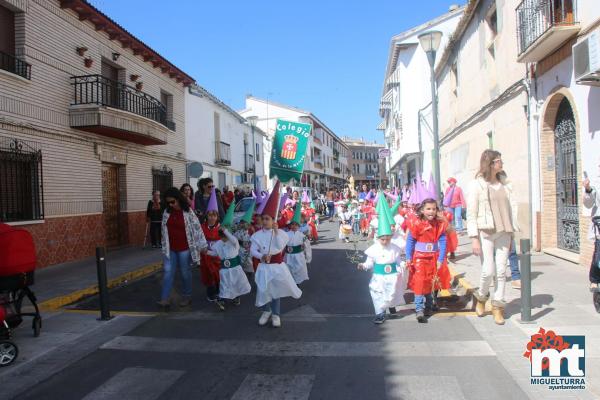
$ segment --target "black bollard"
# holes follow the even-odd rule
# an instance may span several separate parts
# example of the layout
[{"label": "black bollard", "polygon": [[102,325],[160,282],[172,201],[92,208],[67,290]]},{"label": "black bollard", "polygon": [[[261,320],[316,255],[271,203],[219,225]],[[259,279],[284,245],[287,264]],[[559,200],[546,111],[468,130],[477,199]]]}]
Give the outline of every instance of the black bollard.
[{"label": "black bollard", "polygon": [[530,243],[530,239],[520,239],[520,257],[521,277],[521,314],[520,323],[532,323],[531,318],[531,262]]},{"label": "black bollard", "polygon": [[96,247],[96,257],[98,280],[99,297],[100,307],[100,321],[106,321],[111,319],[109,307],[109,294],[107,284],[106,259],[105,258],[105,247]]}]

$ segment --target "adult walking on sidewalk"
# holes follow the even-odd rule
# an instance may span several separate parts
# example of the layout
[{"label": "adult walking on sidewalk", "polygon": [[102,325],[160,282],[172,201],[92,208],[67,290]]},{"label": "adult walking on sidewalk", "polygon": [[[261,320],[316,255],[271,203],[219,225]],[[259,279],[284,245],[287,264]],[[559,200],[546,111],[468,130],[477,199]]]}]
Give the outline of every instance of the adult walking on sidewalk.
[{"label": "adult walking on sidewalk", "polygon": [[147,224],[149,224],[149,233],[150,235],[152,248],[159,248],[161,245],[161,228],[162,216],[164,209],[164,205],[161,201],[160,196],[161,196],[160,191],[156,190],[152,194],[152,199],[148,202],[146,216]]},{"label": "adult walking on sidewalk", "polygon": [[157,303],[164,308],[170,305],[169,298],[173,284],[176,268],[180,268],[183,290],[180,306],[187,306],[191,305],[192,283],[191,260],[195,264],[200,264],[200,252],[205,252],[208,246],[197,216],[191,209],[187,200],[179,189],[173,187],[167,190],[164,195],[167,206],[162,218],[162,242],[164,274],[161,295],[161,300]]},{"label": "adult walking on sidewalk", "polygon": [[[583,203],[585,207],[591,209],[592,224],[588,237],[590,239],[595,239],[594,228],[596,220],[599,225],[600,223],[600,195],[595,187],[592,187],[589,178],[586,177],[583,182],[584,192]],[[600,246],[596,240],[594,255],[589,274],[590,284],[590,290],[597,290],[600,283]]]},{"label": "adult walking on sidewalk", "polygon": [[504,325],[505,291],[506,278],[505,274],[510,247],[514,232],[518,232],[517,217],[517,206],[512,193],[512,188],[503,172],[503,163],[500,152],[493,150],[486,150],[481,154],[480,167],[475,180],[471,182],[469,188],[467,206],[467,232],[472,241],[473,253],[480,256],[482,264],[482,268],[479,288],[474,294],[476,301],[476,313],[479,317],[483,317],[485,313],[485,304],[490,295],[490,285],[495,275],[495,284],[492,296],[492,311],[496,324]]},{"label": "adult walking on sidewalk", "polygon": [[447,182],[449,186],[446,190],[444,197],[443,204],[447,211],[452,212],[455,230],[459,233],[463,230],[462,210],[466,207],[466,203],[464,198],[462,189],[457,185],[457,181],[454,177],[450,177]]},{"label": "adult walking on sidewalk", "polygon": [[326,197],[327,213],[329,220],[329,222],[332,222],[334,217],[335,211],[335,205],[334,200],[335,202],[335,196],[334,191],[330,188],[329,188],[325,196]]}]

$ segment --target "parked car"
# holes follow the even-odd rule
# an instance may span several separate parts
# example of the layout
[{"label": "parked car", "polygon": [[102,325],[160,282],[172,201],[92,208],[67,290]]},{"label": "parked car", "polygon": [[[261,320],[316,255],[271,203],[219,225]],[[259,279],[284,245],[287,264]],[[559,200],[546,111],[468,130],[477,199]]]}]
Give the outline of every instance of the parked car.
[{"label": "parked car", "polygon": [[234,224],[237,224],[241,219],[249,208],[254,200],[253,197],[246,197],[239,201],[236,205],[234,211]]}]

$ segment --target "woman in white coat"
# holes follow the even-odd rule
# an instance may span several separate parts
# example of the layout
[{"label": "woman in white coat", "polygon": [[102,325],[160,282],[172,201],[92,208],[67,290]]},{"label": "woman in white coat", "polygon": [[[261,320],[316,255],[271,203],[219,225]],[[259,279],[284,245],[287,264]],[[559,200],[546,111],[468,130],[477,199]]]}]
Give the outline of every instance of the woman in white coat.
[{"label": "woman in white coat", "polygon": [[494,150],[485,150],[481,155],[480,168],[474,181],[470,183],[467,204],[467,225],[468,235],[472,241],[473,253],[480,256],[482,261],[482,269],[479,287],[474,294],[476,301],[476,314],[480,317],[485,316],[485,304],[490,295],[490,286],[495,276],[495,286],[492,295],[492,312],[496,323],[500,325],[504,324],[505,292],[506,277],[505,273],[511,244],[514,233],[518,231],[517,216],[517,205],[503,169],[503,161],[499,152]]}]

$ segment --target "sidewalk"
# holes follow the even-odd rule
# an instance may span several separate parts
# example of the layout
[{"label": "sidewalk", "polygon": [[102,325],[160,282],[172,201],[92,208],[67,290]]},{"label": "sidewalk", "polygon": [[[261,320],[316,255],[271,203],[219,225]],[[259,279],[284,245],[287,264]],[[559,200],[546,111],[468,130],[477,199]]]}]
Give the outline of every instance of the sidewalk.
[{"label": "sidewalk", "polygon": [[[588,267],[579,265],[541,253],[533,253],[532,258],[532,324],[520,324],[520,290],[513,289],[510,284],[510,267],[506,272],[508,276],[505,297],[507,302],[506,313],[506,325],[500,326],[495,325],[490,315],[480,318],[472,316],[467,317],[482,336],[498,355],[500,360],[525,392],[535,399],[589,399],[600,398],[600,314],[596,313],[592,301],[592,295],[588,289]],[[552,330],[558,335],[585,335],[587,391],[551,391],[530,384],[530,361],[524,357],[525,348],[531,336],[539,331],[540,327],[546,330]],[[457,274],[464,274],[464,279],[474,288],[478,288],[481,266],[479,257],[472,255],[470,239],[460,236],[456,262],[449,264]]]},{"label": "sidewalk", "polygon": [[[35,283],[32,288],[42,308],[49,310],[56,309],[85,297],[97,293],[97,276],[96,261],[95,256],[80,260],[56,265],[37,270],[35,276]],[[133,279],[139,278],[154,272],[162,267],[160,249],[145,249],[133,247],[129,247],[111,251],[106,254],[107,274],[110,287],[114,287]]]}]

